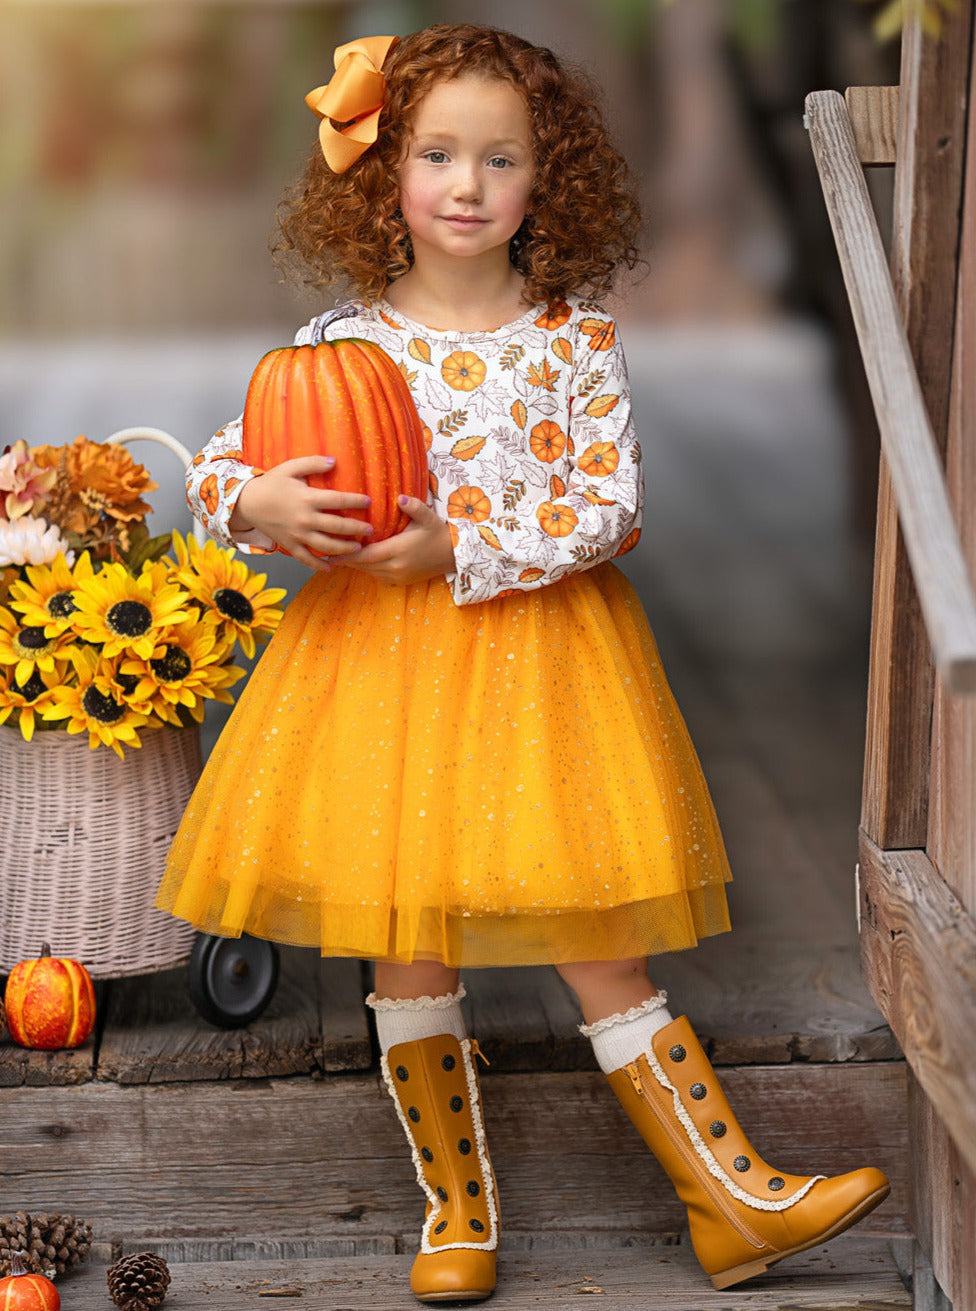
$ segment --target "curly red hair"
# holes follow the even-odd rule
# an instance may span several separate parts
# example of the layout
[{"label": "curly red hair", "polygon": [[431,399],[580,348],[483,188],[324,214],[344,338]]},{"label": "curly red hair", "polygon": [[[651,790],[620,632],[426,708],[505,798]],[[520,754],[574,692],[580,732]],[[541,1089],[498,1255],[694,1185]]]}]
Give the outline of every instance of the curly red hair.
[{"label": "curly red hair", "polygon": [[412,266],[410,238],[399,209],[397,176],[416,108],[434,84],[469,72],[510,82],[524,98],[532,125],[536,164],[527,217],[511,244],[511,261],[525,277],[525,297],[530,304],[552,303],[571,293],[597,297],[609,290],[617,266],[635,267],[640,258],[636,245],[641,213],[629,183],[626,163],[609,139],[594,86],[583,73],[565,68],[551,51],[502,30],[467,24],[437,24],[398,41],[385,60],[386,99],[379,123],[379,139],[345,174],[332,174],[316,145],[302,178],[282,201],[274,250],[278,260],[298,257],[310,285],[322,287],[342,276],[370,301]]}]

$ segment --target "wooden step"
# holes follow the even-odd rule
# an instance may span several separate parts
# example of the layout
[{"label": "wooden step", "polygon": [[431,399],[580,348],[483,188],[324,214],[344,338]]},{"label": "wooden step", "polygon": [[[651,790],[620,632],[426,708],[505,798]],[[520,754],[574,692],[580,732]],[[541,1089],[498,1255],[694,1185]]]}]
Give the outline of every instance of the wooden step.
[{"label": "wooden step", "polygon": [[[102,1242],[129,1243],[144,1236],[212,1242],[329,1240],[414,1243],[423,1207],[410,1154],[378,1073],[352,1073],[327,1076],[130,1085],[94,1081],[80,1086],[8,1089],[0,1093],[0,1190],[4,1211],[41,1209],[73,1212],[92,1222]],[[669,1183],[634,1131],[598,1071],[506,1074],[488,1071],[483,1078],[485,1113],[508,1233],[678,1234],[685,1216]],[[892,1177],[893,1195],[863,1223],[874,1232],[907,1232],[905,1074],[901,1064],[732,1066],[721,1073],[730,1100],[766,1158],[785,1171],[827,1174],[875,1163]]]},{"label": "wooden step", "polygon": [[[728,1292],[714,1293],[686,1243],[646,1244],[628,1249],[585,1246],[556,1252],[502,1250],[499,1257],[497,1290],[490,1305],[499,1308],[543,1308],[547,1311],[580,1311],[581,1295],[590,1294],[601,1311],[726,1311],[732,1305],[745,1311],[840,1311],[857,1307],[888,1311],[911,1307],[911,1299],[899,1277],[889,1243],[882,1239],[846,1234],[828,1245],[790,1259],[766,1274]],[[240,1311],[240,1307],[298,1303],[331,1311],[378,1311],[415,1305],[408,1289],[410,1253],[332,1258],[175,1263],[171,1266],[172,1282],[166,1300],[181,1311]],[[74,1311],[105,1311],[105,1265],[93,1265],[63,1280],[63,1295]]]},{"label": "wooden step", "polygon": [[[29,1052],[8,1041],[0,1042],[0,1087],[72,1085],[95,1079],[128,1084],[273,1077],[375,1068],[375,1055],[364,997],[370,986],[368,968],[355,960],[323,960],[312,950],[283,948],[279,985],[266,1012],[244,1030],[220,1030],[200,1018],[191,1002],[184,968],[99,985],[100,1022],[96,1035],[80,1049],[53,1053]],[[697,949],[653,962],[655,982],[671,991],[676,1013],[689,1013],[715,1064],[888,1060],[900,1056],[895,1042],[863,991],[856,954],[844,946],[738,939],[734,934],[706,941]],[[468,1023],[498,1071],[595,1069],[590,1044],[578,1033],[579,1010],[571,994],[551,967],[465,971]]]}]

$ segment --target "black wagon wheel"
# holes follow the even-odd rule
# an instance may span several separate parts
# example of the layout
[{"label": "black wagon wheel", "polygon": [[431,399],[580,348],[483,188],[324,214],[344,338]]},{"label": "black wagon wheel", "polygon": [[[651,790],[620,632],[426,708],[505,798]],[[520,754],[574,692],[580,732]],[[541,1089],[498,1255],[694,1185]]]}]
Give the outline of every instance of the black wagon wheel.
[{"label": "black wagon wheel", "polygon": [[192,1001],[202,1017],[215,1025],[225,1028],[243,1027],[259,1016],[271,1000],[276,987],[279,969],[279,951],[274,943],[245,934],[236,939],[198,933],[190,958],[188,986]]}]

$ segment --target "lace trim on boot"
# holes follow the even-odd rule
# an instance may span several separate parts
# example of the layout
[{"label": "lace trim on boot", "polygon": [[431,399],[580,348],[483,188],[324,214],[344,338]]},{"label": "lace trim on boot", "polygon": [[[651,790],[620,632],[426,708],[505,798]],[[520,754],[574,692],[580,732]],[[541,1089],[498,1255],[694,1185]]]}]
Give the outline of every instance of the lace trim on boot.
[{"label": "lace trim on boot", "polygon": [[648,1064],[660,1085],[672,1094],[675,1113],[697,1154],[709,1172],[725,1189],[736,1200],[756,1210],[770,1212],[785,1211],[801,1200],[815,1183],[827,1177],[822,1175],[813,1176],[790,1197],[776,1200],[758,1198],[748,1192],[727,1174],[704,1140],[682,1100],[679,1092],[669,1080],[654,1051],[649,1047],[645,1054]]},{"label": "lace trim on boot", "polygon": [[470,1040],[465,1038],[460,1043],[468,1090],[478,1156],[489,1219],[489,1234],[486,1240],[479,1242],[454,1242],[433,1246],[430,1241],[430,1233],[442,1209],[442,1201],[426,1181],[423,1162],[415,1143],[412,1129],[400,1103],[387,1057],[381,1056],[381,1068],[383,1077],[410,1147],[418,1184],[426,1196],[431,1208],[423,1227],[421,1238],[421,1252],[427,1255],[454,1249],[495,1250],[498,1245],[498,1222],[493,1175],[490,1163]]}]

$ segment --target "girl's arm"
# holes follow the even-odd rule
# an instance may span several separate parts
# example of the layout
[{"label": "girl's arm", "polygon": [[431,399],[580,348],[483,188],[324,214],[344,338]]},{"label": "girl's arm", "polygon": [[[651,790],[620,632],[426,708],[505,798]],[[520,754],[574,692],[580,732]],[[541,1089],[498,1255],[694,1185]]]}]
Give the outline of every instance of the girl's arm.
[{"label": "girl's arm", "polygon": [[[612,319],[587,317],[574,331],[569,419],[555,415],[551,441],[565,444],[569,471],[565,479],[554,473],[540,487],[538,459],[527,453],[524,462],[536,477],[510,489],[502,498],[492,497],[489,515],[483,502],[465,506],[463,495],[448,502],[454,545],[455,571],[448,577],[457,605],[483,602],[510,590],[530,590],[553,583],[571,572],[587,569],[632,549],[639,538],[643,497],[641,453],[632,422],[630,392],[625,362]],[[548,434],[532,432],[537,445]],[[552,465],[564,472],[567,464],[561,460]]]}]

